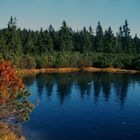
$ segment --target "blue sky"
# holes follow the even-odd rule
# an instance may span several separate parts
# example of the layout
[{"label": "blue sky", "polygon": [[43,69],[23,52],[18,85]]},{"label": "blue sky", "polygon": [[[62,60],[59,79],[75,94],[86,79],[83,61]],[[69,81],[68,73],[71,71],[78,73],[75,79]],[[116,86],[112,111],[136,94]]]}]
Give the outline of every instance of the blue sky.
[{"label": "blue sky", "polygon": [[97,25],[97,22],[100,21],[104,29],[108,28],[109,24],[115,32],[118,30],[119,26],[123,24],[125,19],[127,19],[128,20],[133,36],[136,32],[140,37],[140,20],[139,16],[140,10],[140,0],[0,0],[0,28],[5,27],[7,24],[9,20],[10,16],[16,17],[18,20],[18,26],[22,28],[40,29],[42,26],[44,30],[45,29],[51,24],[53,25],[55,29],[58,29],[61,25],[62,21],[65,19],[69,26],[71,26],[74,30],[78,29],[82,29],[84,25],[85,26],[87,27],[90,25],[95,29]]}]

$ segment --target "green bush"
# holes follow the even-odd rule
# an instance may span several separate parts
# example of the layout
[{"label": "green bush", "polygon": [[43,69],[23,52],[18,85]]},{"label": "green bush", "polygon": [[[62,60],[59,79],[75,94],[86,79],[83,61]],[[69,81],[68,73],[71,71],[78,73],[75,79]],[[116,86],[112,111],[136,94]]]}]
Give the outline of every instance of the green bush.
[{"label": "green bush", "polygon": [[[102,54],[95,54],[93,64],[94,67],[104,67],[102,68],[107,67],[112,67],[113,65],[113,60],[112,56],[114,55],[110,54],[106,54],[100,53]],[[96,57],[95,58],[95,56],[96,56]]]},{"label": "green bush", "polygon": [[40,68],[50,68],[51,66],[51,68],[55,66],[56,56],[56,54],[48,54],[44,55],[38,56],[34,59],[36,59],[36,63],[38,65],[35,67]]},{"label": "green bush", "polygon": [[134,58],[132,68],[139,70],[140,70],[140,56],[136,56],[138,57]]},{"label": "green bush", "polygon": [[29,55],[25,55],[19,62],[17,65],[18,68],[23,69],[29,69],[36,68],[36,63],[33,57]]}]

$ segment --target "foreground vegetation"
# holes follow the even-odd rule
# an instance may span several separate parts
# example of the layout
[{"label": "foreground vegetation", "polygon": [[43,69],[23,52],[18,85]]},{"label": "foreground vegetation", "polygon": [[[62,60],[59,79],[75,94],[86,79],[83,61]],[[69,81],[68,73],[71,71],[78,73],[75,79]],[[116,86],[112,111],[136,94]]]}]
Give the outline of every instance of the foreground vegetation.
[{"label": "foreground vegetation", "polygon": [[115,36],[110,26],[107,30],[103,31],[103,30],[101,25],[99,21],[98,23],[95,34],[91,26],[88,29],[84,27],[81,31],[74,31],[69,27],[65,21],[62,24],[61,28],[56,32],[51,25],[48,29],[37,31],[28,30],[24,29],[22,30],[18,28],[16,22],[16,18],[11,18],[8,24],[8,27],[0,30],[0,59],[9,60],[20,69],[43,68],[51,68],[72,67],[76,68],[89,67],[98,67],[102,68],[109,67],[128,69],[135,69],[140,70],[140,40],[136,34],[135,37],[132,37],[130,31],[127,20],[126,20],[124,25],[120,27],[118,32]]},{"label": "foreground vegetation", "polygon": [[15,68],[11,66],[10,62],[4,61],[0,61],[0,140],[7,140],[5,139],[17,140],[19,139],[24,140],[24,138],[22,135],[21,127],[23,122],[29,119],[29,114],[32,110],[34,107],[34,105],[28,101],[28,97],[30,94],[25,88],[25,87],[22,81],[19,76],[17,76]]}]

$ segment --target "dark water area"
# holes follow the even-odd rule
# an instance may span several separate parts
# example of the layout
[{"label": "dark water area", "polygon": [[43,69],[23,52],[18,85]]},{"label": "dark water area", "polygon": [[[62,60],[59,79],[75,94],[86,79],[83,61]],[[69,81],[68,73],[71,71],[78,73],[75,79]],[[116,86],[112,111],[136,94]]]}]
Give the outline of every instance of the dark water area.
[{"label": "dark water area", "polygon": [[55,74],[39,74],[35,76],[24,77],[24,81],[27,87],[32,93],[30,99],[34,104],[37,100],[41,100],[40,101],[39,105],[35,108],[31,114],[30,121],[26,122],[23,126],[23,134],[26,136],[27,140],[140,140],[140,75],[118,74],[104,73],[100,73],[78,72],[79,73]]}]

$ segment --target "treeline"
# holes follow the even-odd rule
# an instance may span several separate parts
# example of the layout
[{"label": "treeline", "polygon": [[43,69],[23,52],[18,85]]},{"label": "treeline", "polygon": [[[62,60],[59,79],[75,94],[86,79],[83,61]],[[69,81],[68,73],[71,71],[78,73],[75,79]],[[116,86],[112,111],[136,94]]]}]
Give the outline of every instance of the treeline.
[{"label": "treeline", "polygon": [[119,30],[115,35],[110,27],[104,31],[99,21],[95,33],[90,25],[88,29],[84,27],[83,29],[78,31],[73,31],[64,20],[61,27],[59,30],[55,31],[51,24],[48,29],[44,30],[36,31],[18,28],[16,21],[16,18],[11,17],[10,21],[8,23],[8,27],[0,30],[0,59],[9,60],[14,64],[16,64],[18,68],[24,68],[28,69],[33,68],[37,68],[60,67],[82,67],[86,66],[101,67],[113,67],[131,69],[140,69],[140,40],[136,34],[134,38],[131,35],[127,20],[125,20],[124,26],[120,26]]}]

